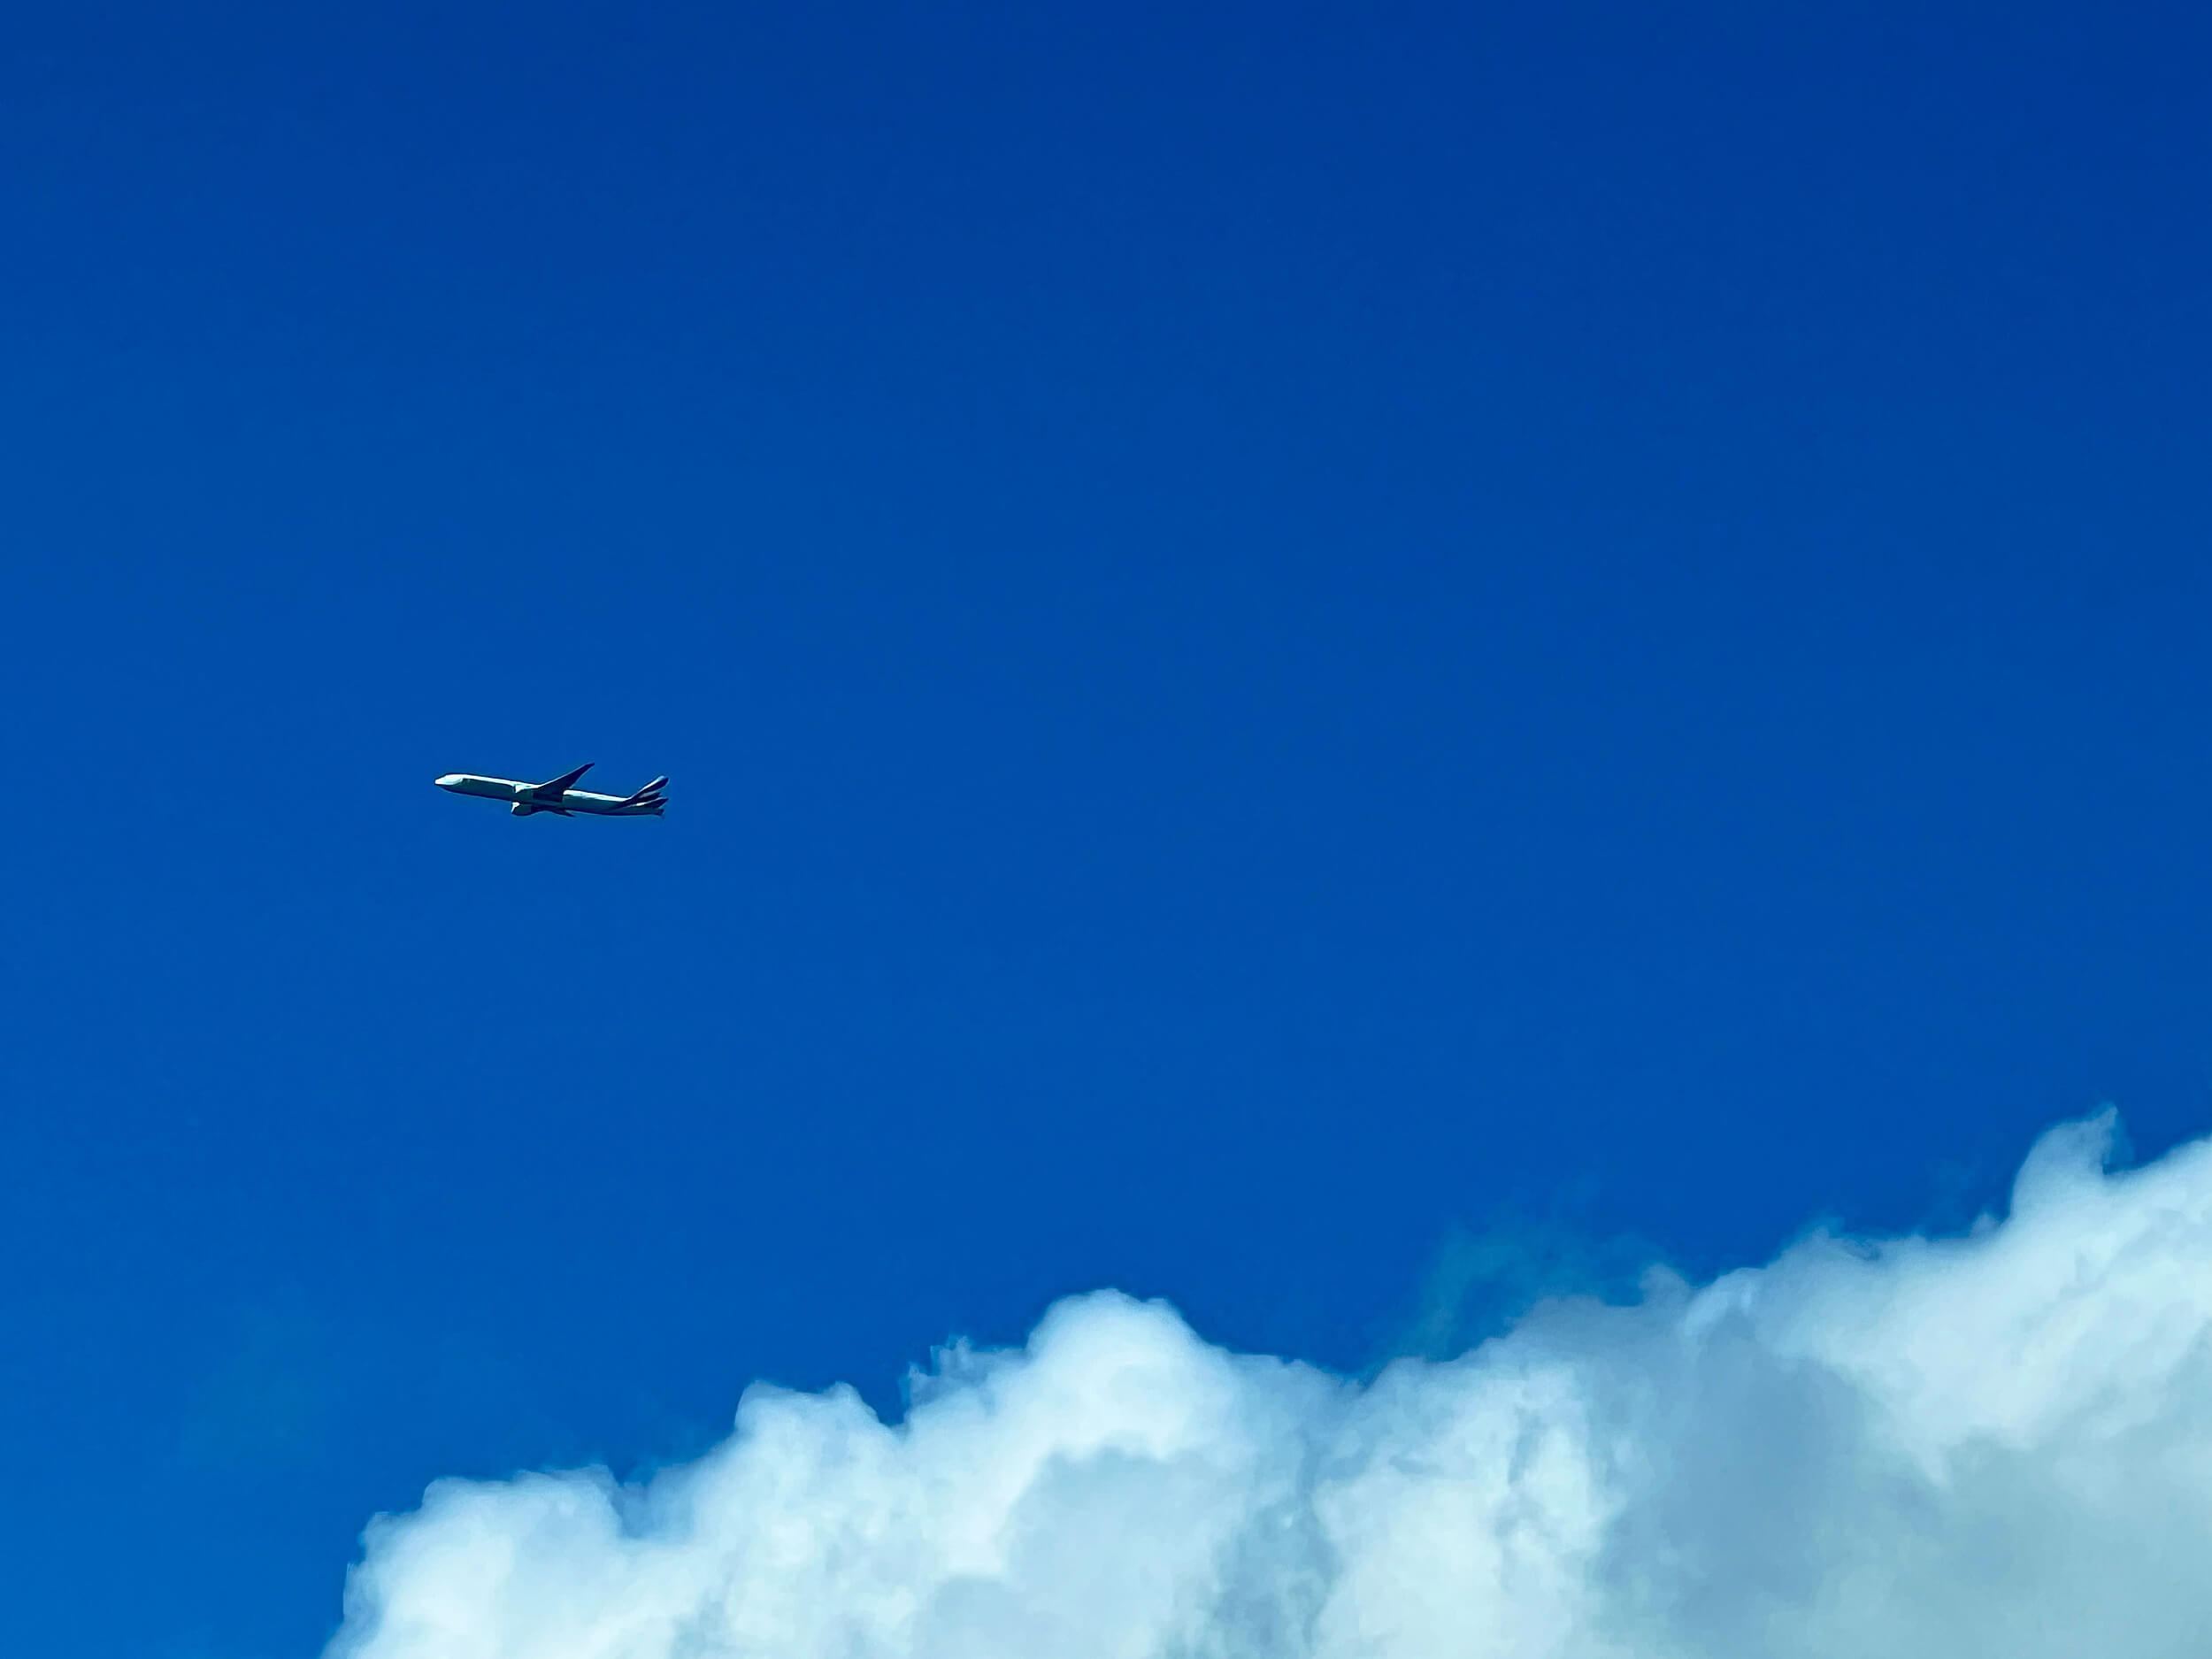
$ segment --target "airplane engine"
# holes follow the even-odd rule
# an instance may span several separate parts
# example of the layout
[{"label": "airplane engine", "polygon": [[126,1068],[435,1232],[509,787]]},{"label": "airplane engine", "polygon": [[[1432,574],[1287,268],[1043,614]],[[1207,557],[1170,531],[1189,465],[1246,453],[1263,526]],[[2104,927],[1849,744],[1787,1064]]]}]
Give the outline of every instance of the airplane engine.
[{"label": "airplane engine", "polygon": [[513,816],[521,817],[531,815],[537,810],[532,803],[518,802],[511,807],[511,812]]}]

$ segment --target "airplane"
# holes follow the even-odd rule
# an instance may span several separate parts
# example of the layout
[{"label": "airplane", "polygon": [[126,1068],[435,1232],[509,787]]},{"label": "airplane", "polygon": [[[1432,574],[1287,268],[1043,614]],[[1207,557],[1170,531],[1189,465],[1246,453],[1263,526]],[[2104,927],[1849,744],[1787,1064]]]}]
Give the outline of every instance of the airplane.
[{"label": "airplane", "polygon": [[572,787],[592,764],[588,763],[559,777],[541,784],[457,772],[435,778],[434,786],[452,793],[511,802],[511,811],[517,818],[544,812],[565,817],[579,813],[603,816],[662,816],[664,809],[664,788],[669,780],[659,776],[627,797],[579,790]]}]

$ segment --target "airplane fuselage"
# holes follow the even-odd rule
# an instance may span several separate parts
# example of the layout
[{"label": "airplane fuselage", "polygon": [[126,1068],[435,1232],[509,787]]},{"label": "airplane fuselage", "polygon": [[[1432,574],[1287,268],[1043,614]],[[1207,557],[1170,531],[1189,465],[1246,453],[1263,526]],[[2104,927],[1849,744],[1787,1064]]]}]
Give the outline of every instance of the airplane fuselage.
[{"label": "airplane fuselage", "polygon": [[610,816],[659,816],[665,803],[657,795],[642,800],[572,788],[552,794],[526,781],[454,772],[435,779],[435,786],[451,793],[508,802],[515,816],[527,816],[541,810]]}]

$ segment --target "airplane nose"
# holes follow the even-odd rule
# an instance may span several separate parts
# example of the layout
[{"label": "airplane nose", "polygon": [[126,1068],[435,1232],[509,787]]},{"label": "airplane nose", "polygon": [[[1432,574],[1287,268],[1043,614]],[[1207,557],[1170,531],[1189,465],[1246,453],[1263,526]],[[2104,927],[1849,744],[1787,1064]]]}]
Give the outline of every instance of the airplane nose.
[{"label": "airplane nose", "polygon": [[435,787],[449,789],[455,787],[460,780],[461,774],[444,774],[434,780]]}]

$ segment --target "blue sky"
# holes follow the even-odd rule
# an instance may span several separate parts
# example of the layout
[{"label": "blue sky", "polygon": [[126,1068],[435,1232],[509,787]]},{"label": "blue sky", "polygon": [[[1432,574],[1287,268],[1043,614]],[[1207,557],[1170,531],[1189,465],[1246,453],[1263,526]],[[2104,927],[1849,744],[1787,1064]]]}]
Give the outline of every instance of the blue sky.
[{"label": "blue sky", "polygon": [[[1103,1285],[1171,1299],[1214,1340],[1360,1369],[1402,1341],[1455,1231],[1636,1245],[1699,1272],[1761,1256],[1817,1215],[1886,1226],[1960,1219],[1990,1201],[2042,1125],[2111,1097],[2145,1153],[2202,1130],[2212,1073],[2204,749],[2206,268],[2195,7],[1204,10],[238,6],[21,19],[0,55],[5,702],[11,755],[0,1386],[17,1429],[0,1551],[35,1592],[0,1611],[9,1651],[252,1659],[316,1650],[363,1521],[447,1473],[680,1456],[719,1436],[745,1381],[854,1382],[888,1407],[902,1367],[954,1333],[1011,1340],[1058,1294]],[[547,777],[588,759],[604,787],[673,776],[664,823],[523,822],[428,787],[453,768]]]}]

